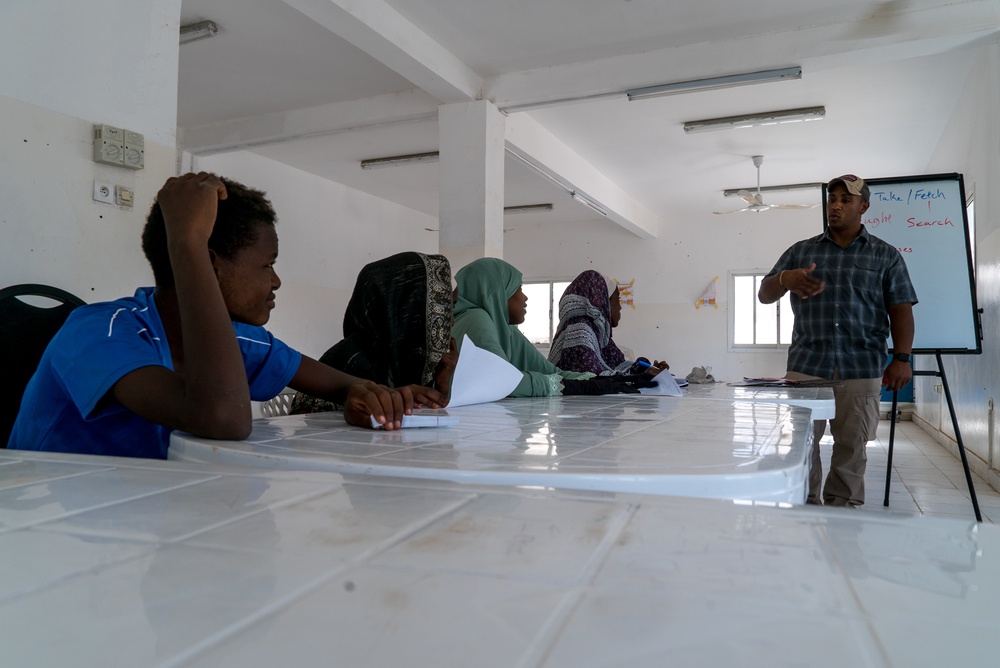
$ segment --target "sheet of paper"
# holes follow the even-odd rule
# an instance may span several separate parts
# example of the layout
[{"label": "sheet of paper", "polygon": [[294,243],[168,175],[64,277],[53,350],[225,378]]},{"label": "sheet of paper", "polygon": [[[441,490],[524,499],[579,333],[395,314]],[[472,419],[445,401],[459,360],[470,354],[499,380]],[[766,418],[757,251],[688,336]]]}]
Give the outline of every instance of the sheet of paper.
[{"label": "sheet of paper", "polygon": [[[445,427],[459,424],[459,417],[449,415],[446,411],[438,409],[415,409],[411,415],[404,415],[401,421],[401,428],[438,427]],[[375,421],[374,417],[371,417],[372,429],[381,429],[384,427]]]},{"label": "sheet of paper", "polygon": [[823,379],[807,380],[794,380],[782,378],[752,378],[744,377],[743,382],[728,383],[729,386],[740,387],[773,387],[796,388],[837,387],[842,386],[842,381],[838,380],[827,380]]},{"label": "sheet of paper", "polygon": [[520,382],[523,376],[522,372],[502,358],[488,351],[477,348],[466,334],[460,347],[460,353],[453,379],[449,407],[455,407],[496,401],[509,395]]},{"label": "sheet of paper", "polygon": [[671,373],[667,371],[662,371],[652,379],[658,384],[649,388],[640,388],[639,392],[642,394],[651,395],[676,396],[684,396],[677,381]]}]

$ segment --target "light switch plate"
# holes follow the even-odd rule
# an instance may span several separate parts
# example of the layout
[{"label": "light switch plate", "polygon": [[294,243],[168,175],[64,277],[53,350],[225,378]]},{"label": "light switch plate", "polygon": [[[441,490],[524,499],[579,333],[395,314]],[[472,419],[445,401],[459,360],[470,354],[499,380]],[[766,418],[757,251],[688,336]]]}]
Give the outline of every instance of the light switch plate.
[{"label": "light switch plate", "polygon": [[134,201],[134,192],[132,189],[119,185],[115,187],[115,203],[123,207],[132,208]]}]

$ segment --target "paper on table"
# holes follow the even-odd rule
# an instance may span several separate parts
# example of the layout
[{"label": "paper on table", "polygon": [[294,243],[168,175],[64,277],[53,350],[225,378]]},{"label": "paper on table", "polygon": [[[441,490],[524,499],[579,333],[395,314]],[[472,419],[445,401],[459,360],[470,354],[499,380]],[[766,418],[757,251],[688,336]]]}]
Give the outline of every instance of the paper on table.
[{"label": "paper on table", "polygon": [[[415,409],[412,415],[403,415],[401,422],[401,428],[436,427],[440,427],[453,426],[459,424],[459,417],[448,415],[446,411],[438,409]],[[371,417],[372,429],[383,429],[382,425],[375,421],[374,417]]]},{"label": "paper on table", "polygon": [[672,374],[665,370],[658,374],[652,379],[657,383],[655,386],[647,388],[640,388],[639,392],[643,394],[653,395],[676,396],[682,396],[683,394],[676,380]]},{"label": "paper on table", "polygon": [[728,384],[729,386],[740,387],[757,387],[802,388],[829,387],[838,387],[842,386],[842,381],[838,380],[815,379],[811,380],[795,380],[783,378],[752,378],[744,377],[743,381]]},{"label": "paper on table", "polygon": [[505,360],[491,352],[477,348],[466,334],[462,343],[452,383],[449,407],[455,407],[495,401],[506,397],[517,387],[523,376],[522,372]]}]

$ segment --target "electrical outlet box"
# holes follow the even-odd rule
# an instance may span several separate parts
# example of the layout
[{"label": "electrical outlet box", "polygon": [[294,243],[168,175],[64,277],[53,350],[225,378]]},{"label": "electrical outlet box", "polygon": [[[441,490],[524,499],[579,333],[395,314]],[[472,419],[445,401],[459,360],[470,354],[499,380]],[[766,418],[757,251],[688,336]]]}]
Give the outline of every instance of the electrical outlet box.
[{"label": "electrical outlet box", "polygon": [[109,204],[115,204],[115,196],[114,187],[110,184],[95,181],[93,191],[93,200]]},{"label": "electrical outlet box", "polygon": [[124,133],[122,129],[104,124],[94,124],[94,161],[99,163],[123,166],[124,162],[125,149],[124,140]]},{"label": "electrical outlet box", "polygon": [[124,146],[123,165],[128,168],[135,169],[143,169],[144,165],[144,138],[142,134],[128,130],[124,130]]}]

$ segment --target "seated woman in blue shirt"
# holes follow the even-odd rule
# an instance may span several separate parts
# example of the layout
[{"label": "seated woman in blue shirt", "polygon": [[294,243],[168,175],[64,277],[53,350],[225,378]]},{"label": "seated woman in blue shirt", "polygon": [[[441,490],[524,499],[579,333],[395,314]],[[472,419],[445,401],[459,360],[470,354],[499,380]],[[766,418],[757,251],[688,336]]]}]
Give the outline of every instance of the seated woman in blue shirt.
[{"label": "seated woman in blue shirt", "polygon": [[274,269],[278,248],[274,210],[261,192],[211,174],[199,173],[169,179],[159,192],[144,228],[142,246],[153,270],[156,288],[139,288],[134,297],[78,307],[51,342],[25,392],[8,448],[144,457],[166,458],[170,431],[177,429],[208,438],[243,439],[251,432],[251,400],[267,401],[287,386],[341,402],[348,423],[371,427],[371,417],[388,429],[399,428],[402,417],[417,402],[436,408],[447,402],[431,388],[388,388],[340,372],[289,348],[265,330],[280,281]]}]

